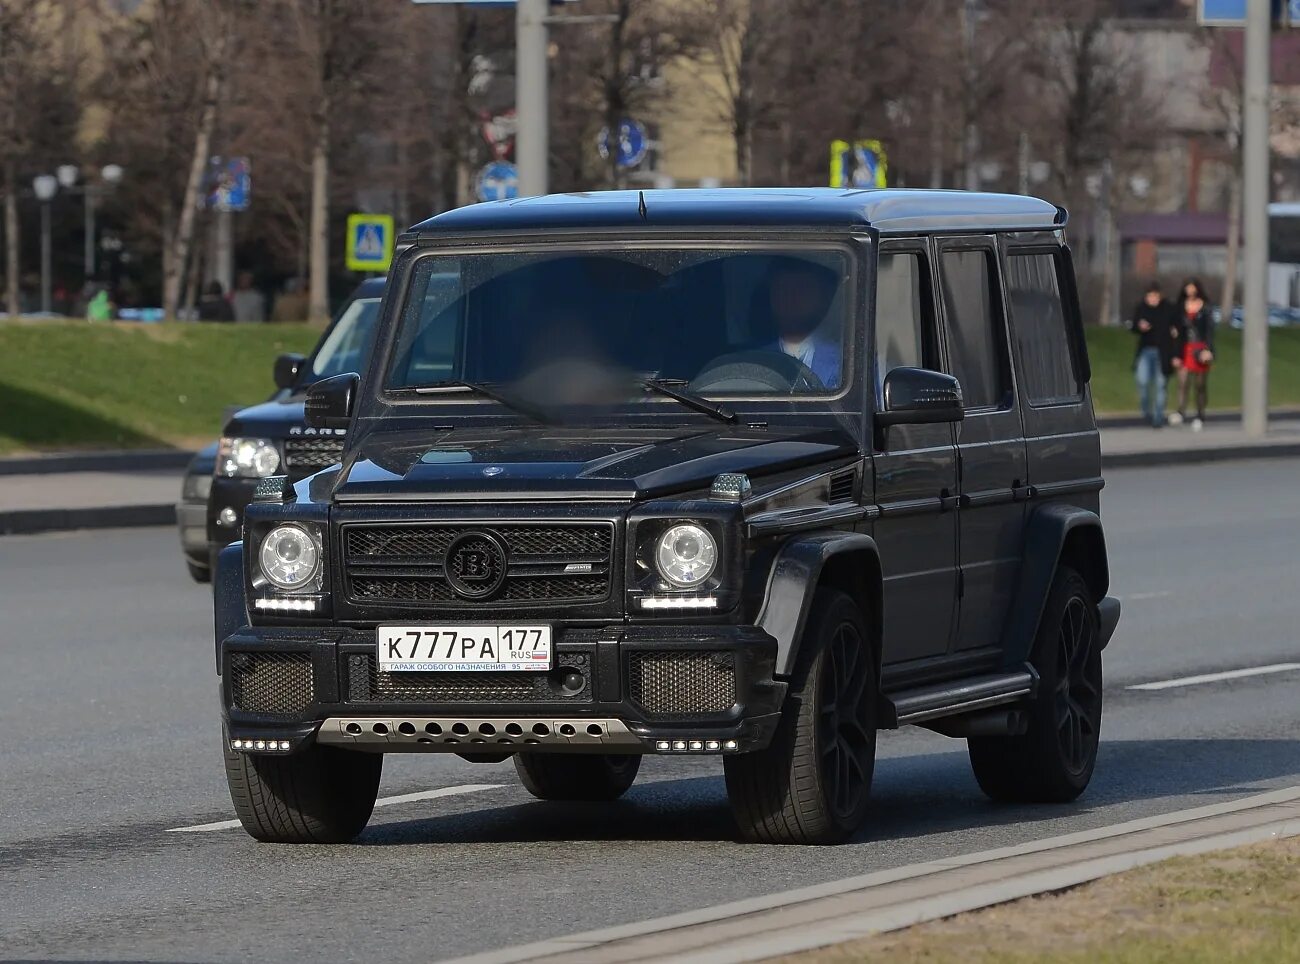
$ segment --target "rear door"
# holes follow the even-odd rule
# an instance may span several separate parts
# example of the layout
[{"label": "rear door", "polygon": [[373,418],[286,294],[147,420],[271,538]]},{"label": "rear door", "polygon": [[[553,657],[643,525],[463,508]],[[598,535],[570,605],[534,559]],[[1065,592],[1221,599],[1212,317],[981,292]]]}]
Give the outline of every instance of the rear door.
[{"label": "rear door", "polygon": [[1029,495],[1023,427],[1016,396],[997,246],[992,235],[935,239],[934,248],[940,286],[944,336],[949,370],[961,383],[966,412],[957,429],[959,488],[959,605],[954,651],[968,651],[997,646],[1019,577],[1023,546],[1025,503]]},{"label": "rear door", "polygon": [[[881,514],[872,531],[880,552],[883,580],[883,659],[888,665],[948,653],[954,625],[957,580],[956,454],[952,424],[896,425],[876,432],[876,449],[873,459],[876,502]],[[883,377],[894,367],[940,368],[933,274],[926,241],[918,239],[882,241],[878,259],[874,321],[874,374],[877,411],[881,405]]]}]

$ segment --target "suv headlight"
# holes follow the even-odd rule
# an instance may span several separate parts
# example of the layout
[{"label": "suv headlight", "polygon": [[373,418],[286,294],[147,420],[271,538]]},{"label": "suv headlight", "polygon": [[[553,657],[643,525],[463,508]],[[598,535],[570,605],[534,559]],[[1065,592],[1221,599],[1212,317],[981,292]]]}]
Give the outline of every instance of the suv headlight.
[{"label": "suv headlight", "polygon": [[267,581],[279,589],[292,592],[301,591],[312,586],[320,570],[321,550],[315,536],[304,528],[296,525],[282,525],[273,529],[263,538],[258,553],[261,572]]},{"label": "suv headlight", "polygon": [[682,588],[693,588],[700,585],[713,573],[717,563],[718,554],[716,541],[710,533],[701,526],[690,523],[673,525],[663,533],[657,544],[654,558],[660,575],[672,585]]},{"label": "suv headlight", "polygon": [[226,477],[261,478],[273,475],[279,467],[281,459],[273,441],[263,438],[223,437],[220,441],[215,473]]}]

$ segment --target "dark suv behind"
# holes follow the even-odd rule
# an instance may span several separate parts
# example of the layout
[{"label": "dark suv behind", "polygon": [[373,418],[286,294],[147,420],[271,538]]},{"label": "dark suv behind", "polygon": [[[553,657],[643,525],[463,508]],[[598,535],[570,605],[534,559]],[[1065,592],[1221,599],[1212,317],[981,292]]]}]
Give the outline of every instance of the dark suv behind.
[{"label": "dark suv behind", "polygon": [[240,542],[221,553],[216,598],[216,640],[227,778],[242,825],[262,841],[343,841],[363,830],[375,800],[385,752],[453,752],[477,761],[513,759],[524,785],[541,799],[610,800],[629,789],[644,754],[720,756],[740,833],[752,841],[822,843],[848,838],[865,821],[878,730],[914,723],[966,741],[977,781],[996,800],[1070,801],[1086,788],[1095,765],[1102,706],[1101,654],[1117,623],[1097,498],[1103,483],[1064,210],[1033,198],[953,192],[793,189],[605,193],[477,205],[428,220],[403,236],[366,370],[317,382],[306,398],[307,423],[319,431],[347,430],[342,463],[295,484],[281,476],[261,480]]}]

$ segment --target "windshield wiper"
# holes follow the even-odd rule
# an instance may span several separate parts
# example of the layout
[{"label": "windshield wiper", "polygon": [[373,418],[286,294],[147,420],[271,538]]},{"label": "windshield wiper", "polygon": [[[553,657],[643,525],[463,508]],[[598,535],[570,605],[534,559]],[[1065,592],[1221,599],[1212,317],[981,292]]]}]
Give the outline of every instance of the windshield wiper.
[{"label": "windshield wiper", "polygon": [[637,381],[644,388],[675,400],[691,409],[727,423],[734,423],[738,421],[736,413],[726,406],[692,393],[681,391],[676,386],[685,386],[687,382],[681,379],[657,378],[643,377]]},{"label": "windshield wiper", "polygon": [[554,418],[542,409],[527,402],[504,393],[490,383],[459,380],[450,380],[419,386],[412,386],[407,389],[418,394],[437,394],[445,392],[470,391],[484,396],[497,402],[513,411],[541,424],[554,424]]}]

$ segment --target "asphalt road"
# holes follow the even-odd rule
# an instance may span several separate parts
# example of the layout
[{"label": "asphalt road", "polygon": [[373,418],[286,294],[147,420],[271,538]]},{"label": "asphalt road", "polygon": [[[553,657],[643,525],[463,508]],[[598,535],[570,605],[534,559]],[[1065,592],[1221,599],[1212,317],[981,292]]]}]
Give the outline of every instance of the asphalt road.
[{"label": "asphalt road", "polygon": [[915,728],[882,735],[871,822],[855,843],[836,848],[776,848],[735,843],[718,761],[647,758],[637,785],[619,804],[579,806],[535,803],[516,783],[511,764],[482,765],[436,755],[387,757],[381,797],[477,783],[497,788],[385,806],[357,844],[338,847],[259,846],[239,830],[167,832],[232,817],[221,770],[208,590],[186,579],[172,529],[0,538],[0,957],[33,960],[426,961],[670,913],[958,853],[965,853],[1300,784],[1300,671],[1289,671],[1151,691],[1126,686],[1300,660],[1300,588],[1294,560],[1300,521],[1300,461],[1280,460],[1112,472],[1102,502],[1112,560],[1113,590],[1124,599],[1125,616],[1106,656],[1107,702],[1100,762],[1091,789],[1076,805],[1043,808],[997,807],[980,796],[960,743]]}]

